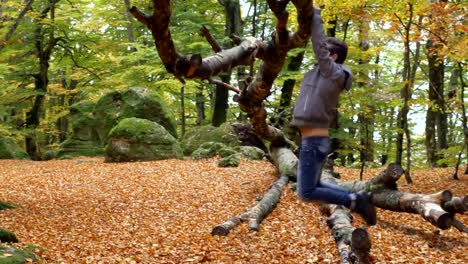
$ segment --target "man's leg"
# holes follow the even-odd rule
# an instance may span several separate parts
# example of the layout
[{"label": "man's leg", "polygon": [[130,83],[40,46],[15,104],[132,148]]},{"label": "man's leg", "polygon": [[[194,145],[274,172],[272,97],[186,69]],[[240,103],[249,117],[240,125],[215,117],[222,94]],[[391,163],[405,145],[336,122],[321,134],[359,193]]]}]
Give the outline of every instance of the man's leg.
[{"label": "man's leg", "polygon": [[370,201],[370,196],[364,193],[353,193],[349,190],[330,183],[320,182],[322,167],[327,156],[329,147],[329,143],[328,138],[316,137],[302,139],[301,145],[301,149],[299,157],[298,174],[298,194],[301,199],[305,201],[317,201],[334,204],[342,205],[360,214],[369,225],[376,225],[376,215],[375,208]]},{"label": "man's leg", "polygon": [[327,183],[323,184],[320,180],[322,168],[330,147],[329,139],[325,137],[309,137],[302,140],[299,160],[298,173],[298,194],[300,198],[306,201],[318,201],[335,204],[343,205],[347,207],[351,207],[351,199],[349,190]]}]

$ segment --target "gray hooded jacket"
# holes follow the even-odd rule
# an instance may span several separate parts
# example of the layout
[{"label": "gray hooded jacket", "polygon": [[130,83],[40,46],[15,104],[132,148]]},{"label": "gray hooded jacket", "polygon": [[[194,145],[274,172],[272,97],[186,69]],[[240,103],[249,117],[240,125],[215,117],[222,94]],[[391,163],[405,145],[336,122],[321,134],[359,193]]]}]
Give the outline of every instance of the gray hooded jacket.
[{"label": "gray hooded jacket", "polygon": [[332,121],[336,119],[336,115],[339,98],[340,93],[344,90],[349,90],[352,84],[352,75],[349,68],[341,64],[335,63],[331,57],[326,45],[326,39],[323,28],[323,24],[319,9],[314,9],[312,25],[312,42],[317,61],[313,69],[305,73],[304,78],[301,84],[298,98],[295,105],[293,116],[292,125],[299,127],[309,127],[328,128],[332,126]]}]

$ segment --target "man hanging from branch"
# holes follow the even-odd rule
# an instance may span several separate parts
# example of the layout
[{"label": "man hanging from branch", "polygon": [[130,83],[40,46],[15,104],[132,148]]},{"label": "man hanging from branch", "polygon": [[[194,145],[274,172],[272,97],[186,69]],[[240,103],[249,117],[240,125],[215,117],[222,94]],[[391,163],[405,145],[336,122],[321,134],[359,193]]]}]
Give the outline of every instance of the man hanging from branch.
[{"label": "man hanging from branch", "polygon": [[370,201],[370,196],[364,192],[354,193],[346,189],[333,184],[321,181],[321,171],[330,149],[329,129],[332,122],[336,117],[336,111],[340,93],[344,90],[349,90],[352,83],[352,76],[349,68],[343,65],[347,55],[347,44],[339,39],[329,37],[325,37],[320,9],[314,8],[312,22],[312,42],[317,61],[313,69],[306,73],[300,87],[300,92],[294,108],[294,112],[292,124],[300,129],[302,137],[299,157],[298,176],[298,196],[305,201],[314,201],[342,205],[361,215],[368,225],[376,225],[376,215],[375,208]]}]

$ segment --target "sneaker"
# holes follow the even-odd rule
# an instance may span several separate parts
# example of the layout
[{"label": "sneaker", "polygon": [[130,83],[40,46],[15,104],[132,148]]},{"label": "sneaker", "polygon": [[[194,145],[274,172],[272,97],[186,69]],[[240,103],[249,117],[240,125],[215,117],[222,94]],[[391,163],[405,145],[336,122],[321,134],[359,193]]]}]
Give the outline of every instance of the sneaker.
[{"label": "sneaker", "polygon": [[357,192],[356,195],[355,205],[353,211],[357,213],[363,217],[367,224],[371,226],[376,225],[377,219],[375,206],[371,203],[370,198],[371,198],[369,194],[365,192]]}]

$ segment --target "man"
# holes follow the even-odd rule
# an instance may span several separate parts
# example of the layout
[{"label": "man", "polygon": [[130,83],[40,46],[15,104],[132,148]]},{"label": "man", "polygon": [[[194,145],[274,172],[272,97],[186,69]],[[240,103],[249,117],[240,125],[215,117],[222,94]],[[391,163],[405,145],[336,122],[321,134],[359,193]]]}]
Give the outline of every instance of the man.
[{"label": "man", "polygon": [[320,181],[322,168],[330,149],[329,129],[335,117],[340,93],[344,90],[349,90],[352,83],[352,76],[349,68],[342,65],[347,55],[347,46],[345,42],[335,38],[326,38],[324,33],[323,24],[319,9],[314,8],[312,23],[312,42],[317,61],[313,69],[306,73],[300,87],[299,96],[295,105],[292,124],[300,129],[302,136],[298,170],[298,196],[305,201],[318,201],[335,204],[342,205],[360,214],[369,225],[376,225],[376,215],[375,208],[370,201],[370,197],[366,192],[353,193],[346,189],[330,183]]}]

